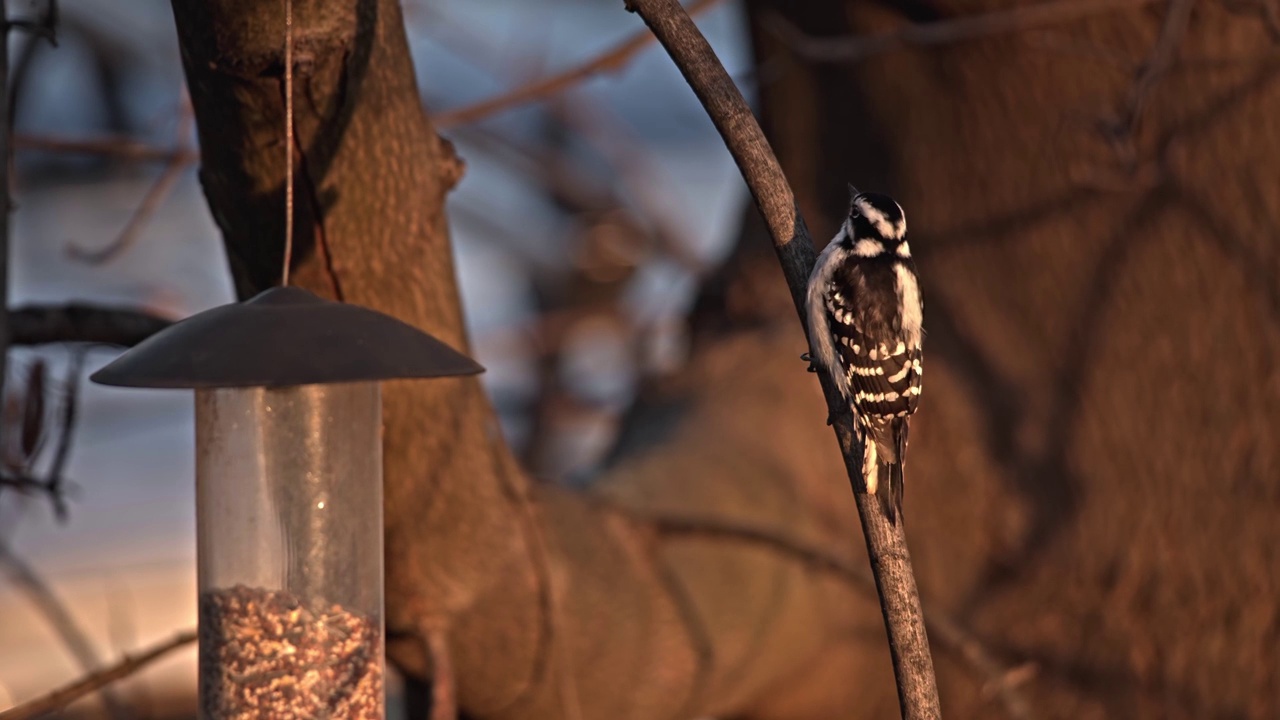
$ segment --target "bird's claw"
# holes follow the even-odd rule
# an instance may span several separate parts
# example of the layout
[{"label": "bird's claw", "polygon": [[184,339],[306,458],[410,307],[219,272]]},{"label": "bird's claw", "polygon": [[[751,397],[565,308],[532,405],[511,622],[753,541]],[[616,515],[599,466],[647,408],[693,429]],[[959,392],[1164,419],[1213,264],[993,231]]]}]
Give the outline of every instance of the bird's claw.
[{"label": "bird's claw", "polygon": [[799,358],[803,360],[810,363],[807,369],[807,371],[811,373],[815,373],[818,371],[818,367],[811,357],[810,353],[802,353]]}]

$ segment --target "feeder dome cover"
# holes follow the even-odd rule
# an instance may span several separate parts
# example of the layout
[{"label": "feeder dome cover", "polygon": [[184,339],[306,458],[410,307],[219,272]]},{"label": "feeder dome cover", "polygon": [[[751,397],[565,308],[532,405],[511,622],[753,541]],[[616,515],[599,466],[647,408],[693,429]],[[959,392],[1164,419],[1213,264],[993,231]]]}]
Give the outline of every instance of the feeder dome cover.
[{"label": "feeder dome cover", "polygon": [[326,300],[298,287],[275,287],[247,301],[216,307],[189,317],[152,336],[93,374],[90,380],[105,385],[148,388],[189,388],[278,387],[317,384],[471,375],[484,371],[479,364],[428,334],[387,315],[363,307]]}]

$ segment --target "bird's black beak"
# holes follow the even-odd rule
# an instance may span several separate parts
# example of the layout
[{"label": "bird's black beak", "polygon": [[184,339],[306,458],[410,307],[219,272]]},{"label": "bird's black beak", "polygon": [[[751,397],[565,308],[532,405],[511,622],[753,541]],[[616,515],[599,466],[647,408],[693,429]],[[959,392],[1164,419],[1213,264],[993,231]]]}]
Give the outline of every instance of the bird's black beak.
[{"label": "bird's black beak", "polygon": [[857,188],[851,183],[847,183],[849,194],[849,199],[851,203],[856,197],[860,194]]}]

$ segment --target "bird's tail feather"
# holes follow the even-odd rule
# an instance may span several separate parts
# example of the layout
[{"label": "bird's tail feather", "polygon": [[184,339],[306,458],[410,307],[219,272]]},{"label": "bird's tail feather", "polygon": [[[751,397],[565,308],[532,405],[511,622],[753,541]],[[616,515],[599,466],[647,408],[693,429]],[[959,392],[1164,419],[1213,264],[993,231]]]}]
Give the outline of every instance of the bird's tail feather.
[{"label": "bird's tail feather", "polygon": [[890,463],[881,463],[878,471],[887,479],[887,483],[883,483],[878,494],[884,513],[889,520],[891,524],[896,524],[898,519],[902,514],[902,507],[904,491],[903,462],[899,461]]},{"label": "bird's tail feather", "polygon": [[896,524],[901,512],[904,490],[904,469],[906,440],[905,423],[884,423],[873,428],[865,441],[866,455],[864,462],[868,492],[878,495],[883,512],[892,524]]}]

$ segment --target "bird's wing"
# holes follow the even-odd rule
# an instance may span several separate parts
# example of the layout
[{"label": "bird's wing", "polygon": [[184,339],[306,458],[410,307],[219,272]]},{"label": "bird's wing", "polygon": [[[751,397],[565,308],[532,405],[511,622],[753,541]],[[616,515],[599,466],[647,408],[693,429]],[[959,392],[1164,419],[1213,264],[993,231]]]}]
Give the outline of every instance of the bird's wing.
[{"label": "bird's wing", "polygon": [[852,402],[852,391],[845,376],[840,370],[841,365],[832,334],[831,322],[832,316],[829,310],[832,289],[831,280],[836,270],[845,260],[847,252],[841,241],[843,233],[843,228],[820,254],[808,282],[806,299],[811,355],[812,359],[828,371],[842,396]]}]

